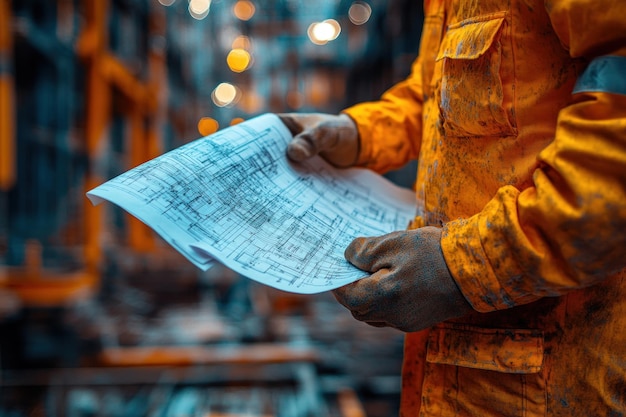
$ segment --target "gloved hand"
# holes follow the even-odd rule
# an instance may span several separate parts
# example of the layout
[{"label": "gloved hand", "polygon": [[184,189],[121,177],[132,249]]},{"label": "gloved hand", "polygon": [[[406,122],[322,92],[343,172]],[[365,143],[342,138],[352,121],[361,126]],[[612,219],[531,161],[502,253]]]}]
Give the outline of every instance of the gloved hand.
[{"label": "gloved hand", "polygon": [[355,239],[348,247],[345,252],[346,259],[359,269],[372,273],[370,276],[332,291],[335,298],[350,311],[356,319],[378,327],[390,326],[405,332],[417,331],[434,325],[445,320],[462,316],[473,310],[460,291],[449,272],[440,247],[441,229],[433,227],[425,227],[420,229],[394,232],[379,237]]},{"label": "gloved hand", "polygon": [[301,162],[318,154],[332,165],[343,168],[353,166],[357,161],[359,150],[359,139],[357,127],[351,118],[344,114],[334,115],[319,113],[286,113],[277,115],[289,129],[294,137],[287,149],[287,154],[290,159],[296,162]]}]

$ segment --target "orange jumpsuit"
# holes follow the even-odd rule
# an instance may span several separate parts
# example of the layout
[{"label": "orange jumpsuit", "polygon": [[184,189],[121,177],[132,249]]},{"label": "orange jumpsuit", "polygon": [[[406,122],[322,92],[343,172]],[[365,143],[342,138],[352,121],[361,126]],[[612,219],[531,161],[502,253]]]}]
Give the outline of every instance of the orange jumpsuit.
[{"label": "orange jumpsuit", "polygon": [[[442,249],[448,266],[460,289],[476,312],[406,336],[401,409],[401,416],[626,416],[626,131],[626,91],[594,86],[607,74],[600,71],[599,81],[587,73],[587,84],[576,85],[594,60],[626,58],[626,2],[615,0],[426,0],[424,25],[419,55],[408,78],[386,92],[379,101],[360,104],[345,110],[357,123],[361,140],[359,164],[383,172],[403,165],[410,159],[418,158],[416,188],[417,214],[413,227],[428,225],[443,226]],[[626,71],[612,71],[614,80],[620,77],[623,88]]]}]

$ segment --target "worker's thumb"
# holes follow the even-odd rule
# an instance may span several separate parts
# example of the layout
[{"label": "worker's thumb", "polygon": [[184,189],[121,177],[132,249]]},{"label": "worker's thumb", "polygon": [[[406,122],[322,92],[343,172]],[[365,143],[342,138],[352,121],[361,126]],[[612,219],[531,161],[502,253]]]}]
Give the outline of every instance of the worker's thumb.
[{"label": "worker's thumb", "polygon": [[318,154],[332,164],[339,167],[345,167],[353,165],[356,161],[358,154],[358,133],[354,122],[346,115],[333,115],[317,113],[304,114],[294,113],[286,113],[277,115],[294,136],[287,148],[287,157],[296,162],[301,162]]},{"label": "worker's thumb", "polygon": [[385,267],[384,254],[380,245],[385,240],[381,237],[357,237],[349,244],[344,253],[345,258],[354,266],[364,271],[375,273],[378,269]]}]

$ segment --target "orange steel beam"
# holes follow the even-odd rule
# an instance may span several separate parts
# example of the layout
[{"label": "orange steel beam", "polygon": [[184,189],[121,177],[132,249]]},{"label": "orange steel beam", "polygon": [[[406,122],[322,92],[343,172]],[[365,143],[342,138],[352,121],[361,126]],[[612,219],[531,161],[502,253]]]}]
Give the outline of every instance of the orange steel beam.
[{"label": "orange steel beam", "polygon": [[[107,132],[111,108],[111,94],[106,77],[102,73],[99,66],[99,60],[106,47],[106,40],[108,35],[106,21],[108,5],[108,0],[102,0],[96,1],[84,0],[86,26],[77,44],[77,52],[86,60],[87,72],[87,93],[85,135],[88,154],[91,161],[96,160]],[[85,199],[85,258],[87,267],[90,272],[96,274],[101,260],[100,236],[103,208],[99,206],[94,206]],[[85,182],[85,192],[104,182],[92,168],[88,173]]]},{"label": "orange steel beam", "polygon": [[106,23],[108,0],[102,0],[94,2],[87,0],[85,4],[86,18],[86,28],[77,45],[78,52],[87,59],[87,100],[87,111],[86,136],[89,154],[92,158],[97,156],[101,143],[104,138],[110,117],[110,110],[111,96],[109,91],[107,78],[100,69],[102,56],[104,55],[108,33]]},{"label": "orange steel beam", "polygon": [[[164,112],[164,106],[165,87],[167,83],[165,65],[165,53],[163,48],[150,47],[148,54],[148,80],[144,82],[139,81],[121,64],[115,59],[109,59],[106,69],[113,82],[131,102],[129,108],[130,134],[130,165],[134,167],[160,154],[159,138],[160,127]],[[134,249],[140,252],[154,252],[156,247],[154,234],[150,228],[131,215],[127,215],[128,223],[128,243]],[[149,13],[149,38],[163,38],[165,33],[165,15],[162,7],[156,7],[151,3]]]},{"label": "orange steel beam", "polygon": [[15,167],[16,151],[15,146],[14,89],[10,66],[12,51],[12,47],[11,0],[0,0],[0,190],[8,190],[14,183],[16,179]]},{"label": "orange steel beam", "polygon": [[[163,111],[163,103],[158,89],[165,84],[165,61],[164,52],[156,53],[150,52],[148,61],[150,78],[148,82],[141,82],[114,56],[107,50],[107,15],[110,0],[84,0],[85,26],[76,44],[76,52],[84,60],[86,68],[86,115],[85,128],[86,148],[91,161],[96,161],[108,136],[108,127],[111,119],[112,89],[117,88],[128,101],[129,117],[131,128],[131,165],[135,166],[159,154],[158,111]],[[5,286],[17,293],[24,303],[32,305],[57,305],[92,294],[97,286],[101,258],[100,237],[103,221],[103,207],[94,206],[85,199],[85,270],[74,274],[56,274],[52,271],[44,271],[41,266],[40,251],[32,251],[24,268],[6,268],[2,272]],[[9,68],[12,41],[11,37],[10,0],[0,0],[0,105],[0,189],[8,188],[14,180],[15,143],[14,132],[12,79],[5,76],[4,68]],[[129,229],[129,245],[136,250],[145,251],[154,249],[154,237],[147,227],[133,217]],[[85,178],[85,192],[95,187],[104,181],[92,168]],[[156,26],[151,22],[150,30],[165,30],[164,14]]]},{"label": "orange steel beam", "polygon": [[135,105],[145,113],[153,113],[156,107],[156,98],[155,91],[157,87],[149,85],[140,81],[116,58],[110,54],[105,53],[101,56],[99,64],[102,74],[109,83],[115,86]]},{"label": "orange steel beam", "polygon": [[2,285],[18,296],[23,304],[40,307],[65,305],[92,296],[96,287],[96,276],[85,271],[78,271],[74,273],[46,271],[42,268],[41,245],[37,240],[29,240],[26,246],[26,261],[24,267],[4,267],[3,270],[6,274],[6,279]]},{"label": "orange steel beam", "polygon": [[[167,108],[168,82],[167,75],[166,54],[165,43],[152,42],[149,50],[148,59],[148,78],[151,89],[155,93],[156,107],[148,125],[148,159],[151,159],[159,155],[163,151],[160,141],[160,134],[163,123],[166,118]],[[151,3],[149,24],[150,36],[155,39],[165,39],[166,33],[166,16],[164,7],[158,7],[153,3]]]},{"label": "orange steel beam", "polygon": [[[87,24],[77,44],[77,52],[88,62],[89,96],[87,118],[87,130],[88,146],[90,157],[95,158],[110,118],[111,91],[114,87],[126,98],[130,128],[130,168],[138,165],[160,154],[159,137],[159,127],[164,111],[163,89],[166,83],[165,60],[165,50],[151,48],[148,57],[148,81],[144,82],[136,77],[121,61],[107,50],[106,13],[108,9],[108,0],[96,2],[85,0]],[[153,251],[155,247],[154,235],[149,228],[132,216],[128,215],[128,245],[139,252]],[[98,239],[101,216],[97,207],[87,207],[87,226],[89,241],[86,250],[89,254],[88,259],[92,259],[94,264],[98,263]],[[149,26],[151,34],[164,35],[166,21],[163,9],[151,4]],[[92,176],[87,182],[88,189],[97,186],[103,180]]]},{"label": "orange steel beam", "polygon": [[366,417],[365,409],[364,408],[356,393],[353,389],[347,387],[342,389],[338,393],[337,401],[341,412],[341,417]]},{"label": "orange steel beam", "polygon": [[[23,304],[39,306],[55,306],[67,304],[92,295],[97,285],[97,271],[93,266],[94,255],[86,256],[87,261],[87,269],[71,273],[47,270],[42,267],[41,245],[37,240],[27,242],[25,265],[18,267],[1,267],[3,286],[18,296]],[[15,179],[14,165],[16,157],[15,140],[15,129],[13,113],[13,89],[12,80],[1,70],[0,78],[0,188],[8,188]],[[9,0],[0,0],[0,68],[9,69],[12,57],[12,29]],[[93,226],[96,222],[87,222],[88,226]],[[92,212],[85,215],[94,217]],[[95,2],[98,6],[101,2]],[[93,150],[93,142],[90,149]],[[89,187],[89,178],[87,182]]]},{"label": "orange steel beam", "polygon": [[152,366],[167,365],[178,366],[191,365],[236,364],[240,365],[251,364],[287,363],[300,362],[314,362],[319,360],[319,355],[316,349],[303,347],[301,348],[278,344],[260,344],[256,345],[214,347],[198,346],[165,346],[105,348],[98,357],[101,364],[109,366]]},{"label": "orange steel beam", "polygon": [[94,295],[97,287],[95,275],[84,272],[56,274],[45,272],[45,278],[42,278],[42,272],[40,271],[33,275],[23,269],[12,270],[11,268],[7,268],[7,274],[10,279],[5,283],[4,287],[16,294],[24,305],[43,307],[50,307],[64,305],[68,305],[76,301],[88,299]]},{"label": "orange steel beam", "polygon": [[[144,118],[140,111],[139,106],[134,102],[129,113],[130,125],[130,158],[132,166],[136,166],[149,159],[147,152],[149,148],[148,142],[149,138],[145,127]],[[135,217],[127,214],[128,226],[128,243],[134,249],[140,252],[149,252],[154,250],[155,246],[155,241],[151,229]]]}]

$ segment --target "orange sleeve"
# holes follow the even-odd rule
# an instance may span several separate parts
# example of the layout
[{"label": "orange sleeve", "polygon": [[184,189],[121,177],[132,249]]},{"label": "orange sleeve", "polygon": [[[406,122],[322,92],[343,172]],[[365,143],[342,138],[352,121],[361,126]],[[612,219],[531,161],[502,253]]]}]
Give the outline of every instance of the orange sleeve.
[{"label": "orange sleeve", "polygon": [[[502,187],[481,212],[470,218],[448,223],[442,241],[442,247],[446,261],[461,290],[476,310],[484,312],[507,308],[530,302],[545,296],[556,296],[597,283],[626,267],[626,135],[626,90],[622,68],[626,68],[626,21],[622,18],[626,12],[626,4],[617,1],[595,0],[555,1],[547,5],[555,30],[572,56],[583,56],[591,62],[574,90],[571,104],[560,111],[553,142],[538,155],[539,167],[533,174],[533,186],[522,191],[510,186]],[[617,63],[620,70],[604,71],[606,62]],[[583,21],[585,29],[594,26],[588,31],[579,29]]]},{"label": "orange sleeve", "polygon": [[617,54],[624,56],[626,52],[626,29],[624,18],[626,11],[626,4],[621,0],[545,0],[544,3],[554,29],[562,44],[574,59],[582,57],[591,59],[597,56]]},{"label": "orange sleeve", "polygon": [[408,78],[392,87],[382,95],[379,101],[361,103],[344,110],[356,123],[358,127],[360,140],[360,152],[357,164],[381,173],[403,166],[407,161],[417,158],[421,141],[422,127],[422,93],[421,66],[418,59],[413,63],[412,72]]}]

